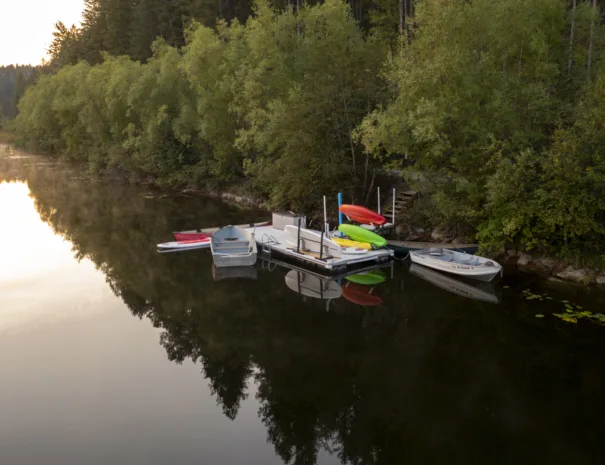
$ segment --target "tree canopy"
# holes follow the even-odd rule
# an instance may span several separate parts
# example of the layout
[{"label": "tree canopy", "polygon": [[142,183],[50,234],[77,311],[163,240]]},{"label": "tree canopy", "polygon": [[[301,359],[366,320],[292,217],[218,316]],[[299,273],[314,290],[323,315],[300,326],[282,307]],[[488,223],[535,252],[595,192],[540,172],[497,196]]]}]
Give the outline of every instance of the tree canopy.
[{"label": "tree canopy", "polygon": [[274,206],[306,210],[316,208],[322,195],[342,191],[359,199],[371,187],[376,171],[393,168],[425,195],[422,205],[426,225],[446,228],[460,235],[479,237],[486,248],[498,249],[508,243],[524,249],[540,248],[561,252],[588,247],[600,254],[605,224],[599,195],[604,186],[599,149],[602,100],[604,31],[595,1],[526,0],[421,0],[417,2],[380,0],[366,4],[331,0],[318,4],[262,1],[251,4],[224,0],[212,5],[199,0],[151,1],[87,0],[82,29],[70,29],[58,23],[52,50],[57,72],[40,80],[21,100],[18,127],[21,135],[45,148],[88,162],[92,169],[119,168],[134,177],[151,177],[161,184],[198,186],[243,183]]}]

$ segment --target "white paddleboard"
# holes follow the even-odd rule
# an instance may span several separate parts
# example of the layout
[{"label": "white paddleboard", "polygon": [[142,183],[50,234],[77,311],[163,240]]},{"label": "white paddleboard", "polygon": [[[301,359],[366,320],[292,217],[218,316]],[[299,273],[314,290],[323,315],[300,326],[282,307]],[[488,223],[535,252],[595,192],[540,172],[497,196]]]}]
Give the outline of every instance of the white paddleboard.
[{"label": "white paddleboard", "polygon": [[206,248],[210,248],[211,242],[209,238],[203,240],[181,241],[175,241],[157,244],[157,248],[162,251],[171,250],[185,250]]},{"label": "white paddleboard", "polygon": [[[334,257],[340,257],[343,253],[343,248],[325,236],[322,238],[322,232],[304,228],[300,228],[300,233],[301,247],[312,252],[320,253],[320,247],[323,242],[323,252]],[[290,237],[295,248],[298,236],[298,227],[291,225],[286,225],[284,230]]]},{"label": "white paddleboard", "polygon": [[285,281],[287,286],[293,291],[309,297],[324,299],[334,299],[342,297],[342,289],[338,283],[333,280],[327,279],[321,279],[316,276],[295,270],[291,270],[286,274]]}]

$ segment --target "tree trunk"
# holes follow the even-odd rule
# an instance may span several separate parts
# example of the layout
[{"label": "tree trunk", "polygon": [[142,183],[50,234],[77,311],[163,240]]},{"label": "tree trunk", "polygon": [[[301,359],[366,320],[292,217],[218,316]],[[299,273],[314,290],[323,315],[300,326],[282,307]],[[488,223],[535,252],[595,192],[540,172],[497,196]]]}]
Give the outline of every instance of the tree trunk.
[{"label": "tree trunk", "polygon": [[592,54],[593,50],[593,43],[594,27],[595,17],[597,13],[597,9],[596,0],[592,0],[592,10],[591,14],[592,14],[590,27],[589,44],[587,62],[587,81],[590,81],[591,77]]},{"label": "tree trunk", "polygon": [[569,48],[568,67],[568,74],[571,74],[571,69],[573,65],[573,46],[574,42],[575,24],[575,17],[577,2],[577,0],[572,0],[572,15],[571,19],[570,42]]},{"label": "tree trunk", "polygon": [[300,28],[299,17],[298,18],[300,7],[300,0],[296,0],[296,5],[297,23],[297,33],[300,37],[301,32]]},{"label": "tree trunk", "polygon": [[404,32],[405,24],[405,8],[406,0],[399,0],[399,32],[400,36],[403,36]]}]

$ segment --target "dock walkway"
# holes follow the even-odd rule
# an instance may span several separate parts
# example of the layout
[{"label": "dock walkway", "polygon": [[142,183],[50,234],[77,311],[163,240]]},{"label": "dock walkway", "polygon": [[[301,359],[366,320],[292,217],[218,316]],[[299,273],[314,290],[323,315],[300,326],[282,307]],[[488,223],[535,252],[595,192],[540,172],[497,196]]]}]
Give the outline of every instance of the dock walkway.
[{"label": "dock walkway", "polygon": [[[308,254],[297,252],[293,246],[286,242],[293,239],[282,230],[276,229],[271,226],[263,226],[255,228],[255,239],[259,248],[259,252],[269,255],[278,254],[306,265],[319,268],[329,273],[339,273],[350,269],[390,261],[394,255],[393,250],[387,249],[372,250],[365,254],[359,255],[344,255],[339,258],[330,258],[320,259]],[[254,228],[248,228],[250,231]]]}]

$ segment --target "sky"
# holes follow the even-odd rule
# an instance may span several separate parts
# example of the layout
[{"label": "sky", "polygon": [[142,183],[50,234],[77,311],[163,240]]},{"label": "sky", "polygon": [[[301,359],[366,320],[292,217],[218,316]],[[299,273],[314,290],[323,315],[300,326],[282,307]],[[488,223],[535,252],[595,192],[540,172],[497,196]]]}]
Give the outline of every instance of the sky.
[{"label": "sky", "polygon": [[47,51],[48,47],[52,41],[52,34],[55,22],[60,20],[69,27],[73,24],[79,25],[84,4],[84,0],[0,0],[0,66],[12,64],[40,64],[43,58],[48,60]]}]

